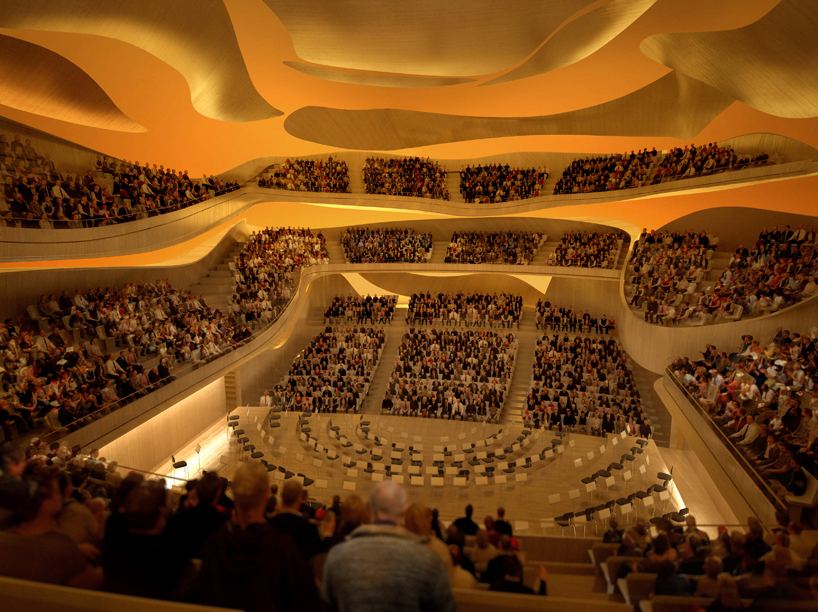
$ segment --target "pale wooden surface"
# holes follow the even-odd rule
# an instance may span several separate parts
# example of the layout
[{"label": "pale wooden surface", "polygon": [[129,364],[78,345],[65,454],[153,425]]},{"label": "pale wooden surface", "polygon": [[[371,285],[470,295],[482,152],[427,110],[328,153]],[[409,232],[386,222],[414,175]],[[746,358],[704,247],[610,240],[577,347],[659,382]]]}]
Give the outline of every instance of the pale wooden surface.
[{"label": "pale wooden surface", "polygon": [[[656,473],[668,469],[655,445],[650,441],[646,453],[650,462],[643,477],[637,472],[641,461],[637,460],[630,482],[623,482],[620,475],[616,475],[616,483],[609,492],[601,481],[597,492],[587,493],[581,479],[615,461],[635,443],[633,438],[604,439],[582,434],[571,434],[566,440],[576,442],[574,447],[536,467],[525,470],[518,466],[515,475],[508,475],[508,484],[475,485],[474,467],[463,464],[473,472],[466,487],[454,487],[453,476],[444,476],[444,487],[433,487],[425,469],[432,466],[434,446],[456,444],[460,454],[463,444],[482,440],[502,427],[514,434],[504,440],[502,446],[515,442],[521,426],[497,425],[391,416],[378,417],[366,414],[373,432],[390,442],[382,448],[387,465],[392,442],[405,443],[403,474],[411,501],[419,501],[440,510],[442,520],[450,521],[462,515],[465,504],[472,503],[475,508],[475,519],[479,522],[503,504],[511,521],[528,521],[530,527],[520,535],[539,535],[547,532],[540,527],[540,519],[549,518],[622,497],[657,483]],[[295,473],[301,472],[314,480],[327,480],[327,489],[310,486],[310,496],[320,500],[331,499],[334,494],[345,496],[344,483],[354,483],[354,493],[366,498],[373,483],[370,476],[362,470],[367,466],[351,448],[346,451],[357,462],[357,475],[350,477],[341,462],[345,455],[332,442],[323,427],[330,418],[352,442],[371,449],[372,444],[356,435],[353,426],[361,417],[354,415],[315,415],[310,419],[311,433],[325,447],[336,450],[340,456],[331,466],[323,453],[310,452],[298,438],[296,428],[300,413],[282,413],[281,427],[272,429],[274,440],[272,444],[264,441],[269,431],[264,424],[263,434],[256,429],[256,418],[263,424],[269,409],[260,407],[239,408],[233,414],[240,415],[240,426],[257,450],[264,452],[266,460]],[[176,460],[187,460],[189,477],[194,477],[198,472],[200,459],[202,470],[219,470],[219,474],[231,479],[241,459],[249,459],[227,432],[226,422],[222,419],[175,453]],[[423,446],[422,486],[410,485],[408,469],[410,465],[408,447],[419,444]],[[533,430],[542,432],[540,438],[532,443],[533,451],[514,455],[524,457],[548,448],[555,433],[547,430]],[[157,473],[183,477],[184,471],[173,471],[169,461],[145,468]],[[669,512],[690,503],[674,489],[665,511]],[[653,516],[653,509],[644,510],[637,501],[633,507],[640,516]],[[569,490],[581,489],[580,497],[574,501],[569,500]],[[548,495],[560,494],[560,503],[550,505]],[[527,482],[515,482],[516,474],[526,474]],[[315,459],[324,462],[320,469],[312,464]],[[199,457],[194,449],[196,444],[202,444]],[[222,456],[229,460],[226,467],[219,462]],[[593,534],[593,525],[588,525],[585,534]],[[582,466],[576,469],[573,462],[582,459]],[[606,452],[600,456],[600,447],[605,442]],[[587,454],[592,451],[596,457],[589,462]]]},{"label": "pale wooden surface", "polygon": [[[180,72],[189,83],[191,103],[199,113],[213,119],[240,122],[268,119],[284,114],[265,101],[254,86],[247,71],[227,10],[221,1],[181,0],[170,3],[151,1],[140,4],[100,3],[90,0],[60,0],[43,2],[40,11],[32,12],[25,3],[6,6],[0,19],[0,27],[60,32],[73,32],[119,39],[152,54]],[[95,19],[86,18],[93,12]]]}]

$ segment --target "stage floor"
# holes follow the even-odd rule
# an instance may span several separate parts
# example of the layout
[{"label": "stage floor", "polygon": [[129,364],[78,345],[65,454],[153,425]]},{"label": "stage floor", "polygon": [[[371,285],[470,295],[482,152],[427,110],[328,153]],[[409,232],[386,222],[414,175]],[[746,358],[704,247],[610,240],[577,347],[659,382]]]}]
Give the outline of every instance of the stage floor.
[{"label": "stage floor", "polygon": [[[488,424],[403,417],[366,415],[362,418],[370,422],[369,440],[358,429],[361,415],[314,415],[309,419],[310,437],[317,439],[318,451],[301,438],[300,413],[281,413],[280,427],[270,429],[267,424],[268,408],[243,406],[232,413],[239,416],[239,427],[268,462],[316,481],[309,487],[310,497],[324,502],[337,493],[343,497],[353,493],[366,499],[375,480],[392,476],[364,473],[376,435],[382,440],[383,465],[391,464],[392,443],[404,445],[402,470],[397,474],[408,488],[410,502],[418,501],[439,510],[441,519],[447,522],[463,515],[465,504],[472,503],[478,522],[502,505],[518,532],[533,535],[562,532],[542,520],[620,499],[660,482],[656,473],[669,471],[658,448],[651,440],[633,462],[624,462],[623,470],[612,470],[613,482],[598,477],[596,490],[589,491],[580,480],[616,462],[638,444],[634,438],[609,435],[607,439],[581,434],[567,434],[562,451],[539,462],[539,453],[551,447],[557,432],[533,429],[528,445],[507,456],[506,462],[517,461],[519,467],[503,478],[482,478],[468,462],[462,465],[472,473],[467,482],[450,473],[437,480],[434,462],[441,447],[456,446],[452,457],[445,457],[446,467],[462,453],[466,462],[475,458],[479,452],[503,452],[503,448],[517,442],[523,428],[520,424]],[[230,480],[242,461],[252,461],[228,430],[225,421],[220,421],[175,453],[176,459],[188,461],[187,471],[174,469],[169,461],[150,470],[163,475],[194,478],[202,470],[215,470]],[[682,491],[673,483],[668,487],[669,499],[662,501],[654,494],[654,506],[646,507],[635,498],[632,512],[623,519],[626,523],[638,516],[647,518],[687,506],[696,515],[695,497],[703,502],[712,498],[708,491]],[[329,422],[355,446],[345,449],[330,434]],[[410,475],[410,446],[422,463],[417,476]],[[707,523],[722,523],[734,517],[721,517],[709,508]],[[478,444],[473,454],[463,454],[463,445]],[[530,469],[521,467],[526,457],[538,460]],[[351,458],[358,464],[350,470],[341,464]],[[322,447],[340,455],[331,462]],[[284,475],[271,471],[271,484]],[[503,430],[502,442],[489,437]],[[583,530],[593,536],[594,524]]]}]

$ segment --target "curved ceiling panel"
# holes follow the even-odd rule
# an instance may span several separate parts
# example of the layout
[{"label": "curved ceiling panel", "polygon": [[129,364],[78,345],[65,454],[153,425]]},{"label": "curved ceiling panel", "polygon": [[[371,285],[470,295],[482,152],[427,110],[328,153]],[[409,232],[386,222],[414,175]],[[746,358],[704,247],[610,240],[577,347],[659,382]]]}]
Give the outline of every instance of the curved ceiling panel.
[{"label": "curved ceiling panel", "polygon": [[475,79],[462,78],[430,77],[419,77],[399,75],[390,75],[343,71],[332,68],[311,65],[285,60],[284,65],[313,77],[329,81],[348,83],[358,85],[401,88],[425,88],[455,85],[475,82]]},{"label": "curved ceiling panel", "polygon": [[499,77],[481,85],[492,85],[521,79],[556,70],[581,60],[595,52],[619,35],[654,4],[658,0],[616,0],[572,21],[559,30],[522,65]]},{"label": "curved ceiling panel", "polygon": [[680,72],[707,83],[753,108],[776,116],[796,119],[818,117],[818,72],[815,67],[818,53],[818,4],[813,0],[784,0],[760,19],[747,27],[728,31],[684,34],[664,34],[652,36],[642,42],[641,49],[649,57]]},{"label": "curved ceiling panel", "polygon": [[34,4],[28,0],[4,0],[0,18],[0,28],[80,33],[103,36],[132,44],[150,53],[178,70],[188,82],[193,105],[199,113],[213,119],[237,122],[255,121],[279,116],[283,113],[269,105],[256,90],[248,74],[229,16],[222,0],[143,0],[139,2],[100,2],[96,0],[42,0]]},{"label": "curved ceiling panel", "polygon": [[584,109],[546,116],[522,117],[473,117],[420,112],[395,109],[345,110],[320,107],[304,107],[287,116],[284,127],[292,136],[322,144],[352,149],[392,150],[468,140],[514,136],[560,134],[669,137],[687,139],[695,136],[735,100],[705,84],[672,71],[666,76],[631,94],[603,104]]},{"label": "curved ceiling panel", "polygon": [[334,0],[264,0],[284,24],[292,39],[297,54],[301,59],[317,64],[344,68],[404,74],[443,76],[472,76],[497,72],[521,62],[567,19],[595,0],[509,0],[502,2],[491,0],[415,0],[411,2],[385,2],[381,0],[367,0],[356,2],[338,2]]},{"label": "curved ceiling panel", "polygon": [[31,113],[86,126],[126,132],[146,132],[145,128],[127,117],[92,78],[77,66],[58,54],[34,44],[0,34],[0,82],[4,84],[0,90],[0,104]]}]

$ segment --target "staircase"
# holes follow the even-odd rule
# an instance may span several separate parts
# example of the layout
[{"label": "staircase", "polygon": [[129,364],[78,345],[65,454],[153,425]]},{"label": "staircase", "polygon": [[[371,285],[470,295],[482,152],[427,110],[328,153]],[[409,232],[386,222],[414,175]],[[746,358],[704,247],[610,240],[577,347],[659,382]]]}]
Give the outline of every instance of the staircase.
[{"label": "staircase", "polygon": [[340,235],[346,228],[339,231],[338,238],[332,239],[326,239],[325,242],[326,247],[329,257],[330,263],[335,264],[341,264],[346,262],[346,257],[340,241]]},{"label": "staircase", "polygon": [[546,236],[546,241],[542,244],[532,260],[531,265],[538,265],[542,266],[547,265],[549,256],[554,253],[557,247],[560,243],[561,236],[555,239],[548,239],[553,237]]},{"label": "staircase", "polygon": [[229,412],[242,404],[241,389],[239,373],[237,370],[233,370],[224,375],[225,392],[225,396],[227,411]]},{"label": "staircase", "polygon": [[509,382],[506,399],[503,409],[501,421],[508,424],[521,424],[529,391],[534,359],[534,349],[541,332],[536,329],[535,313],[526,311],[521,320],[520,329],[512,331],[518,341],[518,347],[513,376]]},{"label": "staircase", "polygon": [[228,263],[233,263],[244,247],[244,243],[239,243],[233,249],[224,262],[214,267],[203,278],[187,289],[194,295],[201,295],[210,309],[221,308],[225,314],[230,298],[235,286],[235,281]]},{"label": "staircase", "polygon": [[368,393],[362,404],[361,409],[362,414],[380,414],[381,406],[389,380],[392,374],[401,338],[408,328],[402,311],[397,311],[391,325],[386,327],[387,338],[383,348],[380,361],[371,381]]},{"label": "staircase", "polygon": [[653,439],[657,446],[667,448],[670,444],[670,436],[672,417],[654,389],[654,382],[662,376],[646,370],[631,360],[628,364],[631,366],[635,382],[640,395],[640,403],[653,428]]},{"label": "staircase", "polygon": [[463,196],[460,192],[460,181],[459,168],[447,168],[448,172],[446,182],[446,186],[449,191],[451,200],[449,201],[462,203],[465,202]]}]

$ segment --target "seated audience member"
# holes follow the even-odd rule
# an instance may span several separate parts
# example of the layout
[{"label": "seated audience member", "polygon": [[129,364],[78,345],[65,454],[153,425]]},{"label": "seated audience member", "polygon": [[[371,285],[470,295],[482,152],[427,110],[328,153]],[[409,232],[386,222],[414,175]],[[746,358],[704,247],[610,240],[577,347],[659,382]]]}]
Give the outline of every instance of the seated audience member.
[{"label": "seated audience member", "polygon": [[417,157],[399,159],[366,158],[363,172],[363,178],[366,194],[394,195],[449,200],[450,195],[446,186],[447,170],[438,163],[430,160]]},{"label": "seated audience member", "polygon": [[[499,580],[492,582],[489,588],[490,591],[506,592],[522,594],[535,594],[534,590],[522,584],[523,567],[516,555],[511,555],[503,557],[503,566],[504,576]],[[547,588],[548,572],[542,565],[538,569],[538,574],[540,585],[536,594],[543,595],[547,595]]]}]

